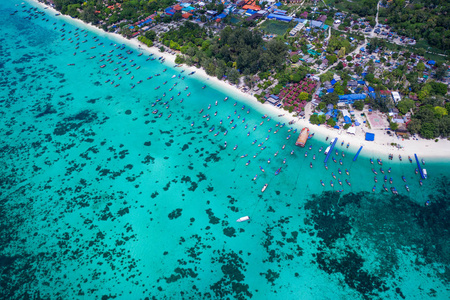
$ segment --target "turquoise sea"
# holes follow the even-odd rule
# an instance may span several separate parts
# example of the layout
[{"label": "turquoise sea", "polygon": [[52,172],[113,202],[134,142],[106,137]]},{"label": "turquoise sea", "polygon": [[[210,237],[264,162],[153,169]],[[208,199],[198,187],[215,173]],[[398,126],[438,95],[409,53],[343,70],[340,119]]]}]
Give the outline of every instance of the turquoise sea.
[{"label": "turquoise sea", "polygon": [[[289,127],[288,120],[271,114],[261,104],[250,103],[196,75],[155,58],[104,34],[92,32],[74,21],[37,8],[34,3],[4,0],[0,4],[0,134],[0,299],[357,299],[448,299],[450,295],[450,208],[449,203],[450,161],[426,160],[429,178],[420,185],[415,162],[381,157],[383,165],[377,165],[376,154],[363,150],[357,161],[353,162],[356,146],[337,143],[337,154],[333,152],[325,170],[323,151],[332,140],[316,134],[303,149],[294,145],[301,127]],[[394,185],[400,194],[383,191],[383,183],[389,189]],[[249,215],[250,221],[238,223],[237,218]],[[385,183],[380,168],[384,169],[389,181]],[[411,189],[407,193],[402,175]],[[378,172],[376,185],[372,168]]]}]

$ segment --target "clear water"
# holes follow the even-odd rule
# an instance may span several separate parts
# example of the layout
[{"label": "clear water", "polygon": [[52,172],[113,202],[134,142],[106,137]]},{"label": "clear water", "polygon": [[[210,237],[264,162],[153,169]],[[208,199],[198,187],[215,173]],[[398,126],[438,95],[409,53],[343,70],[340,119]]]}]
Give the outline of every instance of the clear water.
[{"label": "clear water", "polygon": [[[368,298],[447,299],[449,295],[449,182],[449,161],[430,161],[426,166],[430,178],[420,187],[414,164],[382,158],[384,171],[392,167],[391,178],[400,195],[382,191],[383,175],[379,173],[375,194],[373,167],[379,172],[380,166],[370,164],[369,157],[377,157],[364,150],[356,162],[352,160],[357,149],[338,143],[337,164],[330,159],[327,171],[323,165],[324,155],[317,150],[328,145],[323,136],[314,135],[305,148],[293,146],[298,134],[276,124],[290,121],[270,115],[271,120],[261,118],[267,111],[260,105],[246,101],[197,77],[158,60],[147,60],[148,54],[132,48],[102,34],[91,32],[51,14],[41,15],[29,10],[35,4],[8,0],[0,2],[0,73],[1,154],[0,189],[0,240],[1,298],[20,299],[28,296],[54,299],[107,298],[130,299],[228,299],[361,299]],[[405,177],[412,192],[406,192],[401,175]],[[237,223],[236,219],[248,215],[250,222]],[[342,188],[332,176],[332,172],[343,182]],[[267,183],[269,188],[262,194],[261,189]],[[332,190],[343,189],[341,194]]]}]

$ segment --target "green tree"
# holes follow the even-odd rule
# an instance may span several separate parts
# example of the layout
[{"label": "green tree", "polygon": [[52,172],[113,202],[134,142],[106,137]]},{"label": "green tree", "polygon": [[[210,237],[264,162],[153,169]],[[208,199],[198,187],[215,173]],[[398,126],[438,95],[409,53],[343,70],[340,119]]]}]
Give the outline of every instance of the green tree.
[{"label": "green tree", "polygon": [[185,60],[183,56],[179,55],[177,55],[175,59],[175,63],[178,64],[180,64],[184,62]]},{"label": "green tree", "polygon": [[425,70],[425,66],[423,62],[420,61],[417,65],[416,68],[418,72],[423,72]]},{"label": "green tree", "polygon": [[339,98],[337,94],[333,93],[329,93],[324,95],[323,95],[321,99],[325,104],[328,104],[337,105]]},{"label": "green tree", "polygon": [[403,114],[405,114],[411,109],[415,106],[415,102],[413,100],[406,98],[397,103],[397,107],[399,111]]},{"label": "green tree", "polygon": [[353,105],[352,104],[353,108],[355,108],[357,110],[362,111],[364,107],[364,102],[361,100],[357,100],[359,101],[355,101]]},{"label": "green tree", "polygon": [[395,131],[397,130],[399,126],[398,123],[392,122],[390,122],[390,129],[394,131]]},{"label": "green tree", "polygon": [[299,96],[299,100],[304,101],[308,100],[309,94],[305,92],[301,92]]},{"label": "green tree", "polygon": [[154,41],[156,37],[156,33],[152,30],[149,30],[145,32],[144,36],[148,39],[152,41]]},{"label": "green tree", "polygon": [[336,121],[332,118],[330,117],[327,121],[327,125],[332,126],[330,127],[334,127],[336,125]]},{"label": "green tree", "polygon": [[445,107],[437,106],[434,108],[435,114],[435,116],[439,118],[441,118],[446,115],[448,115],[448,113]]}]

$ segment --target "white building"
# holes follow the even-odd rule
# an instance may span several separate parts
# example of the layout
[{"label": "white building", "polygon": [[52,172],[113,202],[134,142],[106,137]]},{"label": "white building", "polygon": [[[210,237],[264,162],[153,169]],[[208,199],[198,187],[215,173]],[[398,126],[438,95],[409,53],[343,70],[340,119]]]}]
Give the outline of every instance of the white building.
[{"label": "white building", "polygon": [[399,101],[401,101],[401,98],[399,93],[397,92],[391,92],[391,95],[394,102],[394,104],[398,104]]}]

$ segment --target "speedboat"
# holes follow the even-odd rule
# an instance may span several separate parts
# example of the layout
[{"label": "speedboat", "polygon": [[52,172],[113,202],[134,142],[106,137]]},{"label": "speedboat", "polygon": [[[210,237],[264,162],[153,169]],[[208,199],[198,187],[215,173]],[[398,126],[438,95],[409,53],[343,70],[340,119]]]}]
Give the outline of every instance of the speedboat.
[{"label": "speedboat", "polygon": [[370,163],[373,164],[373,161],[371,157],[370,159]]},{"label": "speedboat", "polygon": [[266,189],[268,185],[267,182],[263,187],[261,191],[262,192],[264,192]]},{"label": "speedboat", "polygon": [[330,183],[331,187],[334,187],[334,184],[332,180],[330,180]]},{"label": "speedboat", "polygon": [[387,187],[383,184],[383,187],[386,192],[388,192],[388,191]]},{"label": "speedboat", "polygon": [[238,146],[239,145],[235,145],[233,149],[234,150],[236,150]]},{"label": "speedboat", "polygon": [[321,185],[324,186],[326,185],[324,183],[321,179],[320,181]]},{"label": "speedboat", "polygon": [[381,168],[380,167],[380,171],[383,175],[385,173],[383,169]]},{"label": "speedboat", "polygon": [[405,185],[406,190],[409,192],[410,192],[409,186],[407,185]]},{"label": "speedboat", "polygon": [[275,175],[278,175],[281,171],[281,166],[275,173]]},{"label": "speedboat", "polygon": [[255,177],[253,179],[254,182],[256,180],[258,175],[255,175]]},{"label": "speedboat", "polygon": [[391,185],[393,182],[393,181],[392,177],[390,177],[389,182]]},{"label": "speedboat", "polygon": [[349,174],[349,172],[347,168],[345,171],[345,172],[348,176]]},{"label": "speedboat", "polygon": [[341,186],[342,184],[342,183],[340,179],[338,179],[338,182]]},{"label": "speedboat", "polygon": [[339,167],[338,172],[341,176],[342,172]]},{"label": "speedboat", "polygon": [[249,216],[245,216],[243,217],[242,217],[238,219],[237,218],[237,222],[241,222],[248,221],[250,219]]},{"label": "speedboat", "polygon": [[376,188],[376,186],[373,186],[372,191],[373,192],[375,192]]},{"label": "speedboat", "polygon": [[314,153],[313,158],[314,161],[316,157]]},{"label": "speedboat", "polygon": [[411,164],[412,162],[412,160],[410,156],[408,156],[408,158],[410,162]]},{"label": "speedboat", "polygon": [[406,180],[405,176],[402,176],[402,179],[405,183],[406,181]]},{"label": "speedboat", "polygon": [[376,176],[374,176],[374,180],[376,184],[378,181]]},{"label": "speedboat", "polygon": [[377,175],[377,171],[376,173],[375,169],[372,168],[372,172],[376,175]]},{"label": "speedboat", "polygon": [[402,161],[402,157],[403,156],[399,155],[399,160]]},{"label": "speedboat", "polygon": [[421,180],[419,180],[420,187],[421,186],[423,185],[423,181]]},{"label": "speedboat", "polygon": [[387,183],[387,176],[385,174],[384,178],[384,182]]},{"label": "speedboat", "polygon": [[286,162],[286,158],[284,158],[283,163],[284,165]]},{"label": "speedboat", "polygon": [[347,179],[345,180],[348,185],[351,186],[351,184]]},{"label": "speedboat", "polygon": [[336,177],[332,171],[331,175],[335,180],[336,178]]},{"label": "speedboat", "polygon": [[311,161],[310,164],[310,168],[314,167],[313,166]]},{"label": "speedboat", "polygon": [[247,161],[246,165],[247,167],[250,163],[250,160],[248,160],[248,163]]},{"label": "speedboat", "polygon": [[263,169],[261,165],[260,168],[260,170],[263,172],[265,172],[264,167]]}]

